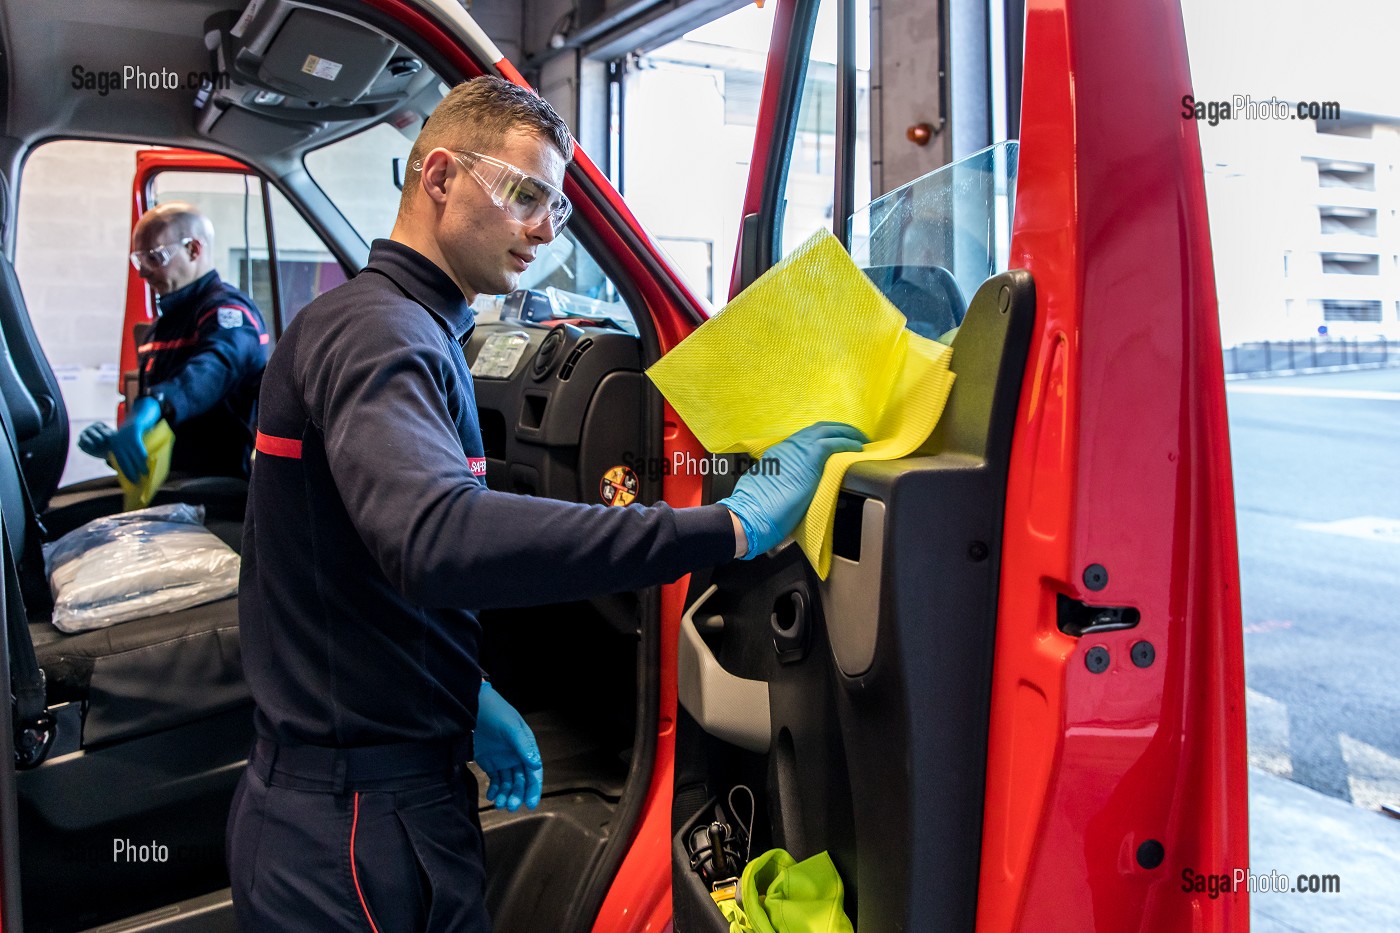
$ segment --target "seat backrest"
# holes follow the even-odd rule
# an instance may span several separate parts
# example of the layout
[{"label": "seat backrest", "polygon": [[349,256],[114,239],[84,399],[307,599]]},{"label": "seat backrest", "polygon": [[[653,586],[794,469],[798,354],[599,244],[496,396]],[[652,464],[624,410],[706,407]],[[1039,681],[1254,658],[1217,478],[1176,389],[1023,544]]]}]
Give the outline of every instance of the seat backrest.
[{"label": "seat backrest", "polygon": [[[42,511],[58,485],[68,454],[68,417],[58,381],[44,353],[32,324],[19,282],[11,262],[0,251],[0,333],[7,348],[8,366],[0,360],[0,389],[10,413],[9,423],[20,444],[21,467],[36,507]],[[0,228],[7,217],[4,181],[0,178]],[[10,368],[19,382],[8,386]],[[28,408],[23,397],[26,393],[33,409]],[[37,428],[32,422],[36,413],[38,420]]]},{"label": "seat backrest", "polygon": [[[42,416],[38,405],[28,390],[17,370],[8,348],[8,342],[3,339],[3,331],[0,331],[0,397],[8,413],[10,422],[18,439],[22,441],[30,440],[39,434],[42,426]],[[0,296],[0,301],[9,300]]]},{"label": "seat backrest", "polygon": [[909,329],[931,339],[936,339],[961,324],[967,312],[967,303],[956,280],[948,270],[940,266],[926,265],[889,265],[869,267],[862,270],[876,286],[906,317]]},{"label": "seat backrest", "polygon": [[20,448],[11,426],[11,421],[7,410],[0,409],[0,510],[3,510],[5,530],[10,540],[11,551],[19,561],[26,552],[27,534],[30,526],[24,477],[20,463]]}]

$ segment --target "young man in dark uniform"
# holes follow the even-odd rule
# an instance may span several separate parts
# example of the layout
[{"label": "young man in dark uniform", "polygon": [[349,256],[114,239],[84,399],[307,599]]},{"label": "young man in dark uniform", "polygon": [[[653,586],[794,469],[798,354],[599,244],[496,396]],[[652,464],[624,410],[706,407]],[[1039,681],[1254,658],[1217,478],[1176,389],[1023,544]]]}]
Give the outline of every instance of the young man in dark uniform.
[{"label": "young man in dark uniform", "polygon": [[[569,215],[561,188],[572,145],[567,129],[548,104],[531,93],[493,77],[455,87],[437,108],[415,145],[393,238],[374,242],[366,270],[303,309],[281,339],[264,377],[245,535],[240,602],[242,652],[256,708],[257,742],[229,815],[229,861],[235,909],[245,930],[488,931],[476,784],[461,763],[473,756],[490,778],[489,797],[510,808],[538,803],[542,770],[537,747],[523,719],[484,681],[477,661],[481,630],[474,610],[572,600],[669,582],[690,571],[768,550],[790,533],[804,513],[829,454],[861,446],[856,431],[841,425],[814,425],[768,451],[781,460],[781,476],[746,475],[724,503],[697,508],[588,506],[487,490],[473,384],[460,344],[473,327],[472,298],[506,292]],[[551,568],[545,575],[519,572],[531,565]]]},{"label": "young man in dark uniform", "polygon": [[131,262],[157,294],[159,317],[138,349],[139,395],[118,431],[101,422],[87,427],[79,437],[78,448],[101,459],[111,453],[123,473],[134,481],[147,473],[146,433],[164,416],[177,436],[172,455],[171,471],[196,475],[247,476],[258,390],[267,359],[269,339],[260,311],[247,295],[222,280],[213,265],[213,225],[189,203],[169,202],[144,213],[133,230]]}]

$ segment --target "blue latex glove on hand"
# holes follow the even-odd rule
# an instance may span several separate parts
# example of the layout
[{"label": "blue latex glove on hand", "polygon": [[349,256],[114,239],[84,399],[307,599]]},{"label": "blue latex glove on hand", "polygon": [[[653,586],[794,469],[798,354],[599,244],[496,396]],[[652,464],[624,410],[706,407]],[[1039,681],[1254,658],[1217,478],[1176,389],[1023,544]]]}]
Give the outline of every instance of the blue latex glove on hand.
[{"label": "blue latex glove on hand", "polygon": [[109,451],[116,461],[118,468],[125,477],[134,483],[139,481],[148,471],[148,455],[144,440],[145,435],[161,420],[161,408],[159,403],[147,396],[137,400],[129,411],[123,425],[109,438]]},{"label": "blue latex glove on hand", "polygon": [[487,682],[483,680],[479,692],[479,708],[474,740],[474,759],[489,779],[487,795],[497,807],[514,812],[523,804],[531,810],[539,804],[542,792],[543,765],[534,736],[521,715]]},{"label": "blue latex glove on hand", "polygon": [[739,480],[732,494],[719,502],[740,519],[748,546],[741,559],[749,560],[772,549],[793,532],[807,511],[819,483],[826,461],[834,453],[859,451],[868,438],[851,426],[834,422],[820,422],[797,432],[762,453],[764,461],[770,458],[779,465],[771,476],[758,471],[745,473]]},{"label": "blue latex glove on hand", "polygon": [[101,459],[105,459],[110,451],[110,440],[116,433],[115,429],[104,423],[98,422],[89,426],[80,433],[77,444],[78,448],[83,452],[91,456]]}]

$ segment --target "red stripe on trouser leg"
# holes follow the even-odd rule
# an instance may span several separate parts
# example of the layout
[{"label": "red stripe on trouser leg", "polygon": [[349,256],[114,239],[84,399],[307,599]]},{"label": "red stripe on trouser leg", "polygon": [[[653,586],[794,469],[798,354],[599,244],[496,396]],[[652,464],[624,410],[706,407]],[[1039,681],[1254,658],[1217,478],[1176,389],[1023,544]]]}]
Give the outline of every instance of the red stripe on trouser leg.
[{"label": "red stripe on trouser leg", "polygon": [[296,439],[267,435],[260,431],[256,433],[255,448],[259,453],[293,459],[300,459],[302,455],[302,441]]},{"label": "red stripe on trouser leg", "polygon": [[352,873],[352,879],[363,911],[373,933],[379,933],[367,906],[359,881],[355,860],[355,838],[358,820],[359,796],[357,791],[354,796],[354,806],[349,850]]}]

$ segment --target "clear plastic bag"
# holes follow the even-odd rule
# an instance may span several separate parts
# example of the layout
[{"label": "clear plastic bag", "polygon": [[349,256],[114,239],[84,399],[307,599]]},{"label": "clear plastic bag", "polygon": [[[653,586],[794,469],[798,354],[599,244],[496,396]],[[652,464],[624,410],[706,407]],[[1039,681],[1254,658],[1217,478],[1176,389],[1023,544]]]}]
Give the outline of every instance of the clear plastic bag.
[{"label": "clear plastic bag", "polygon": [[203,526],[204,508],[176,503],[101,518],[81,526],[45,548],[51,589],[55,602],[53,625],[69,634],[185,609],[232,595],[238,591],[239,555]]}]

